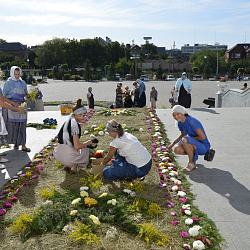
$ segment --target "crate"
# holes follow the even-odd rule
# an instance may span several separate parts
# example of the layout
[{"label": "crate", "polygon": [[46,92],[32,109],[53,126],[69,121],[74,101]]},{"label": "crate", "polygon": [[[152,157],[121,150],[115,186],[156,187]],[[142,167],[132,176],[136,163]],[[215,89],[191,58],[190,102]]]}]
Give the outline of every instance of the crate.
[{"label": "crate", "polygon": [[64,107],[60,107],[61,113],[63,115],[67,114],[71,114],[73,112],[72,108],[74,107],[71,106],[62,106]]},{"label": "crate", "polygon": [[111,165],[111,163],[109,163],[105,165],[100,165],[104,158],[93,158],[92,161],[92,165],[91,163],[92,169],[92,173],[95,175],[99,174],[99,176],[102,176],[103,174],[103,169],[106,167]]}]

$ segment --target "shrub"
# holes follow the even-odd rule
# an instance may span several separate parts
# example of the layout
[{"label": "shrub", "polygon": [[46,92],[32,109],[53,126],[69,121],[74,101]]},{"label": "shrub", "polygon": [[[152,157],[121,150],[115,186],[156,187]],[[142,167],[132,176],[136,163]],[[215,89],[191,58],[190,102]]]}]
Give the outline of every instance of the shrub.
[{"label": "shrub", "polygon": [[71,78],[72,79],[76,81],[81,79],[80,75],[72,75]]},{"label": "shrub", "polygon": [[43,79],[39,78],[38,77],[37,82],[41,83],[39,82],[42,82],[42,80]]},{"label": "shrub", "polygon": [[52,72],[48,72],[47,75],[47,77],[51,79],[52,77],[53,79],[53,73]]},{"label": "shrub", "polygon": [[70,74],[64,74],[64,80],[69,80],[70,78]]}]

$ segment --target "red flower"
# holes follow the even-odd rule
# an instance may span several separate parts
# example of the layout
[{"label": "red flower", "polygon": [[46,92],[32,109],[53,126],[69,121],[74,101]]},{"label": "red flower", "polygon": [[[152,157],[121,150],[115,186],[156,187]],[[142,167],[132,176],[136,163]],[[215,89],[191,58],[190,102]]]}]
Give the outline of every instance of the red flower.
[{"label": "red flower", "polygon": [[208,238],[204,238],[204,241],[210,248],[212,244],[211,242]]}]

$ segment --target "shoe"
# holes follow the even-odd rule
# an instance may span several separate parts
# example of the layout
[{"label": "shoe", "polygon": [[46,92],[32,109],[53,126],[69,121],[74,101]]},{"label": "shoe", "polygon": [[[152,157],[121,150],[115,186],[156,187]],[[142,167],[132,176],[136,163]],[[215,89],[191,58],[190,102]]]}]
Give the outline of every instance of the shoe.
[{"label": "shoe", "polygon": [[14,146],[14,149],[19,149],[19,147],[18,146]]},{"label": "shoe", "polygon": [[26,147],[27,148],[22,148],[22,151],[27,152],[31,152],[31,149]]},{"label": "shoe", "polygon": [[5,165],[1,164],[0,165],[0,169],[5,169],[7,167]]},{"label": "shoe", "polygon": [[64,167],[63,170],[69,173],[70,169],[69,167]]},{"label": "shoe", "polygon": [[197,168],[195,164],[193,163],[188,163],[188,165],[184,168],[183,169],[184,172],[188,172],[192,171],[192,170]]},{"label": "shoe", "polygon": [[5,158],[1,158],[0,163],[4,163],[9,162],[9,160]]},{"label": "shoe", "polygon": [[70,169],[68,172],[68,173],[72,174],[76,174],[78,173]]},{"label": "shoe", "polygon": [[144,176],[140,178],[139,181],[141,182],[145,180],[145,176]]}]

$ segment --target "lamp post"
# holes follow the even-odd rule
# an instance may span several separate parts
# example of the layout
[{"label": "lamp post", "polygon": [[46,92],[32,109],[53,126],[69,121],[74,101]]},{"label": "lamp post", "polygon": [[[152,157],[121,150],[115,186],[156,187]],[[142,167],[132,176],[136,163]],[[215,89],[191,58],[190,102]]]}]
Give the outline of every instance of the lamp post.
[{"label": "lamp post", "polygon": [[29,75],[29,58],[27,58],[28,71],[28,77]]},{"label": "lamp post", "polygon": [[133,56],[129,58],[131,59],[135,59],[135,77],[137,77],[137,59],[141,57],[137,54],[133,54]]}]

